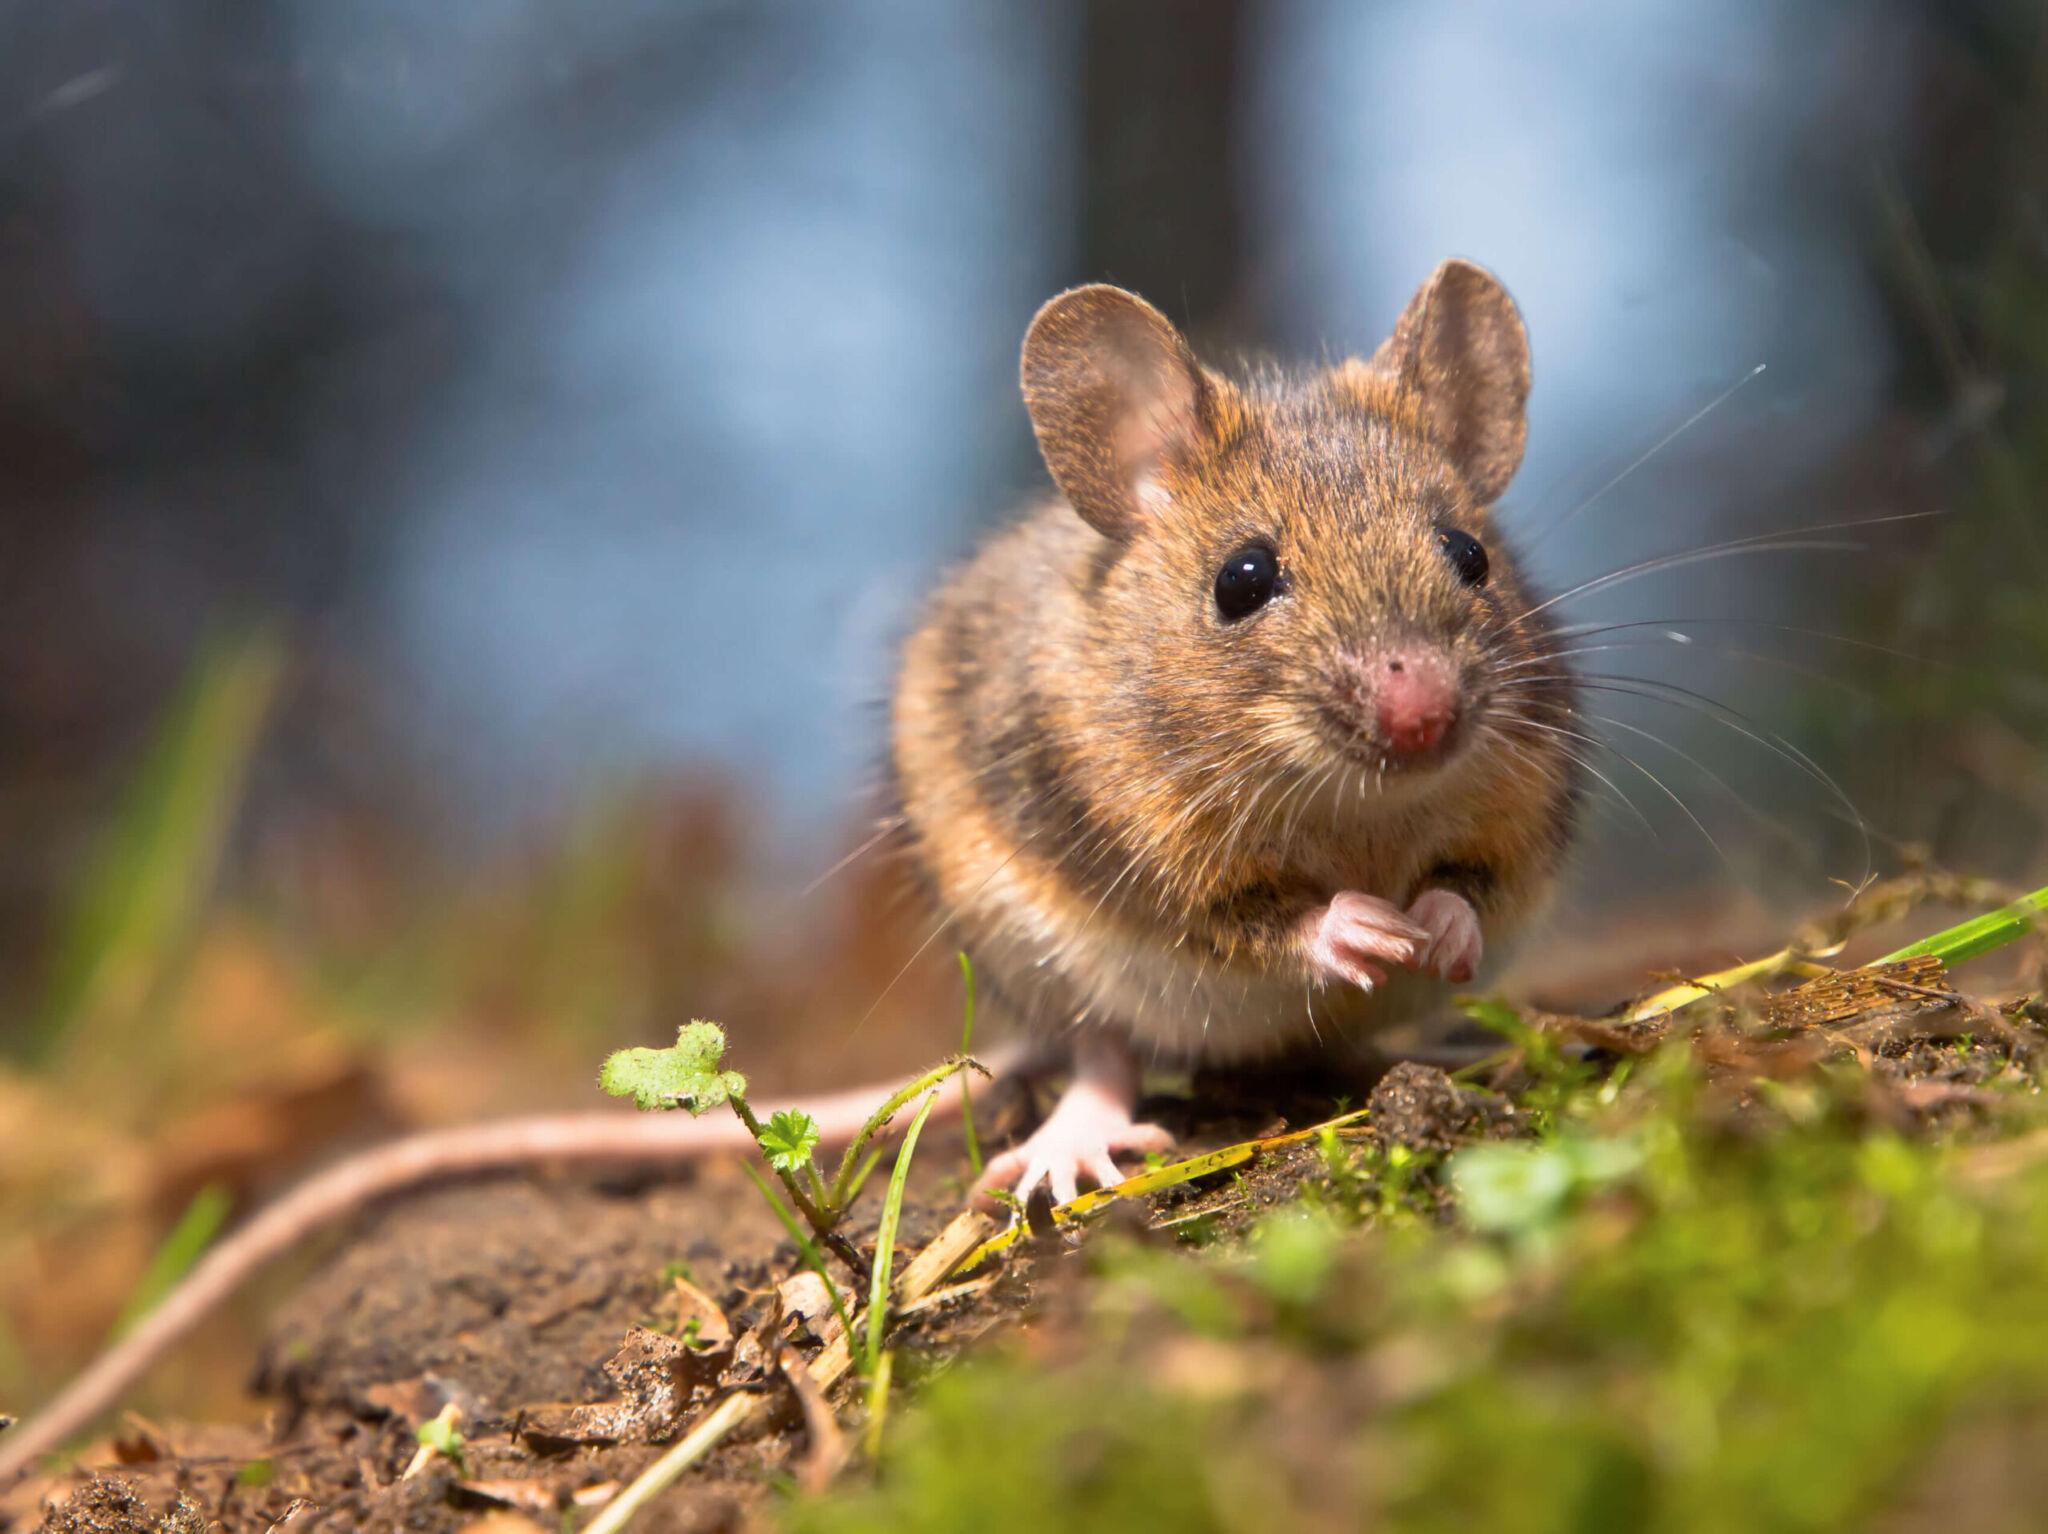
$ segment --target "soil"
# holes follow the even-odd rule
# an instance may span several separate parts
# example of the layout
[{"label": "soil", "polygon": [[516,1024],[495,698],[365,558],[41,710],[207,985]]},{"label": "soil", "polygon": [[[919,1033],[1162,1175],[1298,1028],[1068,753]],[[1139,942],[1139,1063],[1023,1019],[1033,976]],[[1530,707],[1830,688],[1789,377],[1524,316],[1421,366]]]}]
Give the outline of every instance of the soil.
[{"label": "soil", "polygon": [[[663,1176],[605,1180],[569,1175],[483,1179],[424,1192],[373,1211],[277,1314],[251,1385],[274,1404],[263,1427],[162,1426],[131,1417],[72,1472],[19,1486],[0,1499],[0,1528],[180,1534],[190,1531],[556,1529],[566,1509],[595,1507],[644,1468],[719,1385],[699,1379],[662,1412],[633,1397],[634,1347],[677,1347],[679,1276],[721,1309],[737,1334],[772,1315],[779,1283],[800,1271],[796,1250],[750,1183],[728,1162]],[[633,1524],[646,1534],[738,1528],[804,1466],[811,1444],[788,1386],[766,1381],[780,1398],[762,1426],[733,1438]],[[1063,1289],[1076,1244],[1060,1234],[1014,1248],[993,1288],[908,1319],[896,1335],[906,1375],[1032,1316]],[[1229,1099],[1203,1086],[1144,1105],[1193,1152],[1317,1121],[1363,1085],[1286,1074],[1239,1084]],[[1203,1183],[1170,1188],[1117,1220],[1138,1228],[1208,1214],[1207,1231],[1225,1235],[1295,1194],[1320,1163],[1316,1147],[1300,1144]],[[1434,1149],[1471,1132],[1475,1098],[1429,1068],[1404,1065],[1380,1089],[1391,1133]],[[922,1249],[962,1207],[965,1148],[957,1133],[932,1133],[920,1145],[906,1198],[898,1256]],[[420,1447],[415,1431],[451,1403],[460,1411],[463,1464],[435,1455],[407,1478]],[[871,1247],[880,1187],[866,1193],[847,1228],[858,1246]],[[859,1382],[846,1379],[833,1394],[843,1419],[857,1419]],[[792,1316],[780,1328],[808,1354],[818,1345],[805,1320]],[[1021,1125],[1029,1109],[1014,1102],[1007,1117]]]}]

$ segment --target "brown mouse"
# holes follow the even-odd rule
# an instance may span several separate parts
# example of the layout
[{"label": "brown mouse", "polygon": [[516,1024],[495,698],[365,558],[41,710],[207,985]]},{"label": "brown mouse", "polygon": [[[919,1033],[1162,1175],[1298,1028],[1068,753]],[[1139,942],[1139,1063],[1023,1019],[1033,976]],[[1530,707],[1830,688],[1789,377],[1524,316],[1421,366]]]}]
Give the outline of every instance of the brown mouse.
[{"label": "brown mouse", "polygon": [[[892,712],[897,841],[985,984],[1039,1040],[1071,1041],[1074,1082],[1043,1126],[989,1164],[982,1184],[1070,1197],[1081,1180],[1116,1181],[1118,1155],[1164,1146],[1164,1131],[1134,1122],[1141,1052],[1214,1063],[1374,1033],[1473,976],[1544,897],[1565,851],[1577,796],[1572,693],[1489,512],[1522,458],[1530,376],[1525,331],[1510,297],[1479,267],[1452,260],[1431,275],[1372,359],[1306,373],[1210,371],[1158,311],[1123,290],[1085,286],[1052,299],[1032,322],[1023,350],[1023,394],[1059,496],[992,541],[940,588],[906,647]],[[407,1138],[342,1162],[274,1204],[212,1251],[158,1308],[37,1416],[0,1436],[0,1484],[86,1425],[249,1275],[326,1223],[430,1178],[551,1161],[669,1162],[745,1146],[735,1122],[594,1112],[470,1126]],[[829,1141],[848,1139],[893,1082],[808,1104]]]},{"label": "brown mouse", "polygon": [[1080,1179],[1117,1180],[1116,1155],[1161,1148],[1163,1131],[1133,1122],[1140,1052],[1215,1061],[1271,1052],[1311,1037],[1358,1038],[1412,1013],[1437,981],[1464,982],[1546,894],[1567,844],[1577,791],[1567,724],[1574,699],[1489,511],[1522,459],[1530,374],[1525,329],[1505,288],[1479,267],[1453,260],[1436,270],[1371,359],[1300,374],[1263,369],[1235,378],[1202,366],[1170,322],[1137,296],[1103,285],[1070,290],[1041,309],[1023,344],[1023,396],[1060,496],[993,540],[940,590],[907,648],[893,708],[895,783],[912,860],[990,989],[1035,1030],[1073,1039],[1075,1082],[1046,1123],[983,1178],[1070,1199]]}]

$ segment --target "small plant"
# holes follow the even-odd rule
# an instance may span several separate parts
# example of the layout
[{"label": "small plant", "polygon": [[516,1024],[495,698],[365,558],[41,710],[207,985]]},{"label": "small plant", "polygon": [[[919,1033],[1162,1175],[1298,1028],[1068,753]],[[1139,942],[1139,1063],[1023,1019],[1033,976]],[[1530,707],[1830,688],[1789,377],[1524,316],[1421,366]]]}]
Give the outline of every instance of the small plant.
[{"label": "small plant", "polygon": [[[713,1023],[695,1019],[679,1028],[676,1044],[664,1049],[634,1047],[611,1054],[600,1072],[600,1086],[611,1095],[629,1097],[644,1111],[681,1108],[695,1115],[728,1106],[747,1129],[782,1190],[750,1166],[748,1172],[798,1248],[803,1264],[819,1275],[861,1372],[873,1372],[885,1330],[892,1246],[908,1165],[920,1130],[936,1099],[936,1089],[952,1076],[981,1067],[964,1053],[938,1064],[897,1090],[872,1113],[846,1148],[829,1183],[816,1159],[824,1132],[814,1117],[798,1109],[778,1110],[763,1122],[748,1103],[746,1077],[721,1066],[727,1045],[723,1030]],[[875,1142],[898,1111],[920,1096],[924,1098],[899,1154],[872,1264],[838,1229],[882,1152]],[[828,1250],[841,1259],[860,1284],[871,1289],[865,1338],[858,1334],[822,1255]]]},{"label": "small plant", "polygon": [[459,1429],[460,1409],[451,1401],[433,1418],[418,1425],[415,1434],[419,1449],[404,1475],[404,1479],[410,1479],[419,1474],[435,1455],[448,1460],[460,1474],[468,1475],[465,1457],[466,1439]]}]

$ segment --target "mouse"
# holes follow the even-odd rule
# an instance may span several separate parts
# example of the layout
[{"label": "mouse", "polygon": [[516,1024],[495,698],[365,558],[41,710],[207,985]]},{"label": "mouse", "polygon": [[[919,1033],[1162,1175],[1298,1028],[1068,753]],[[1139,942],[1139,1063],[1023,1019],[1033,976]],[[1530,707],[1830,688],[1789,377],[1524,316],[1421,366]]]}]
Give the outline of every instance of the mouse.
[{"label": "mouse", "polygon": [[1054,297],[1033,319],[1022,347],[1022,393],[1057,494],[987,543],[937,591],[906,648],[892,713],[894,789],[909,858],[988,991],[1034,1037],[1068,1042],[1072,1084],[1036,1131],[988,1164],[979,1187],[1071,1199],[1084,1182],[1115,1183],[1125,1158],[1165,1150],[1166,1132],[1133,1116],[1145,1059],[1217,1065],[1311,1043],[1365,1040],[1482,977],[1549,894],[1571,837],[1579,791],[1569,733],[1575,693],[1492,512],[1523,457],[1531,370],[1526,330],[1506,287],[1478,265],[1454,259],[1431,274],[1373,355],[1307,371],[1207,368],[1168,319],[1137,295],[1101,284]]},{"label": "mouse", "polygon": [[[1136,1113],[1146,1063],[1197,1064],[1215,1072],[1309,1045],[1336,1050],[1363,1043],[1491,974],[1555,885],[1580,800],[1570,674],[1493,513],[1524,454],[1531,372],[1527,331],[1507,289],[1479,265],[1450,259],[1426,279],[1375,352],[1314,369],[1205,366],[1169,319],[1135,293],[1097,283],[1054,296],[1030,322],[1022,349],[1021,391],[1054,491],[937,583],[904,645],[889,713],[887,836],[983,988],[1019,1030],[1012,1061],[1053,1049],[1068,1057],[1068,1085],[1035,1130],[987,1162],[974,1196],[1068,1199],[1172,1142]],[[42,1409],[0,1436],[0,1485],[81,1430],[254,1273],[322,1227],[427,1180],[548,1163],[670,1163],[749,1148],[737,1121],[594,1111],[471,1125],[413,1135],[344,1160],[286,1194],[210,1251],[164,1301]],[[827,1143],[845,1143],[896,1082],[804,1102]],[[933,1111],[958,1114],[964,1094],[946,1091]]]}]

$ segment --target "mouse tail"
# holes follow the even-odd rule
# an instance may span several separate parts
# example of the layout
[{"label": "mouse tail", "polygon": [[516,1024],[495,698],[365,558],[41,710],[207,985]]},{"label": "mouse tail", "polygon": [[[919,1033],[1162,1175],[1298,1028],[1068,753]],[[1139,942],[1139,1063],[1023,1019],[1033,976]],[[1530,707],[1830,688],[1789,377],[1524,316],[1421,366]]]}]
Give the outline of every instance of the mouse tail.
[{"label": "mouse tail", "polygon": [[[351,1156],[289,1191],[204,1255],[172,1291],[41,1410],[0,1434],[0,1488],[112,1409],[132,1384],[254,1275],[317,1231],[389,1195],[441,1179],[548,1164],[661,1164],[750,1149],[753,1143],[744,1125],[731,1116],[696,1119],[681,1113],[640,1114],[602,1111],[510,1119],[418,1133]],[[895,1086],[879,1083],[794,1104],[818,1121],[823,1143],[848,1143]],[[939,1090],[932,1115],[946,1119],[961,1112],[962,1094],[948,1085]],[[968,1072],[968,1096],[980,1096],[989,1080]],[[998,1076],[1012,1063],[1005,1057],[991,1063]]]}]

